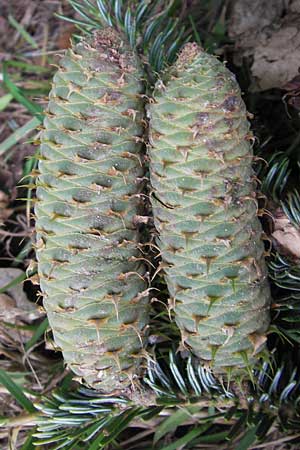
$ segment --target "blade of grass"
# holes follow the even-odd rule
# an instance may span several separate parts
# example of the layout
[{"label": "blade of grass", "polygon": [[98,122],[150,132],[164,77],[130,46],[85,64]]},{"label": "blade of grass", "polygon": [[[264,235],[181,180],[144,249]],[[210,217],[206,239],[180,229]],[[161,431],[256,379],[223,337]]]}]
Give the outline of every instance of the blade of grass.
[{"label": "blade of grass", "polygon": [[43,83],[41,83],[41,87],[33,88],[27,89],[29,88],[24,89],[23,93],[24,92],[26,96],[46,96],[48,95],[51,88],[51,84],[47,82]]},{"label": "blade of grass", "polygon": [[249,429],[241,440],[236,448],[236,450],[246,450],[255,442],[257,438],[256,434],[259,424],[257,424]]},{"label": "blade of grass", "polygon": [[7,66],[19,68],[26,72],[31,73],[37,74],[40,73],[45,73],[51,71],[52,69],[48,67],[44,67],[39,65],[33,64],[29,64],[25,62],[21,61],[9,60],[6,61]]},{"label": "blade of grass", "polygon": [[29,239],[29,241],[25,243],[20,252],[15,256],[14,260],[11,265],[13,266],[11,267],[15,267],[22,262],[32,249],[32,243]]},{"label": "blade of grass", "polygon": [[27,351],[36,344],[36,343],[43,334],[44,334],[48,327],[49,323],[47,318],[45,318],[39,325],[36,329],[35,333],[33,335],[29,341],[25,344],[25,350]]},{"label": "blade of grass", "polygon": [[127,426],[131,421],[131,420],[137,416],[140,409],[136,408],[128,412],[121,414],[117,417],[115,417],[111,420],[111,424],[108,424],[106,428],[107,432],[107,435],[101,433],[91,444],[88,448],[88,450],[92,450],[105,449]]},{"label": "blade of grass", "polygon": [[224,442],[228,435],[228,432],[224,431],[226,432],[217,432],[213,434],[210,434],[205,436],[201,436],[195,440],[195,445],[199,443],[215,443]]},{"label": "blade of grass", "polygon": [[9,15],[8,18],[9,23],[14,27],[23,38],[26,41],[30,44],[33,48],[38,49],[39,47],[35,40],[34,39],[25,29],[22,25],[17,22],[15,18],[11,15]]},{"label": "blade of grass", "polygon": [[30,434],[23,445],[21,449],[22,450],[35,450],[36,447],[34,446],[33,442],[33,438],[32,434]]},{"label": "blade of grass", "polygon": [[4,85],[17,101],[27,108],[30,113],[36,117],[42,122],[43,120],[43,108],[39,105],[34,103],[25,96],[22,92],[11,80],[8,73],[7,68],[7,64],[5,61],[3,64],[3,83]]},{"label": "blade of grass", "polygon": [[0,111],[2,111],[8,106],[10,102],[13,98],[12,94],[7,94],[3,96],[0,99]]},{"label": "blade of grass", "polygon": [[10,282],[4,286],[0,288],[0,294],[3,293],[4,293],[9,289],[17,285],[23,281],[27,278],[26,273],[24,272],[18,276]]},{"label": "blade of grass", "polygon": [[198,436],[205,432],[209,427],[210,426],[206,424],[192,430],[182,437],[171,444],[166,446],[160,447],[160,449],[158,450],[176,450],[187,444]]},{"label": "blade of grass", "polygon": [[39,124],[40,126],[41,120],[36,117],[34,117],[26,123],[26,124],[19,128],[0,144],[0,155],[4,153],[12,147],[17,143],[25,136],[32,131],[36,129]]},{"label": "blade of grass", "polygon": [[31,401],[27,398],[20,387],[8,376],[6,372],[1,369],[0,370],[0,382],[11,394],[20,405],[26,410],[31,413],[35,412],[36,410],[34,406]]},{"label": "blade of grass", "polygon": [[190,413],[184,409],[180,409],[174,412],[174,413],[161,423],[159,425],[156,429],[153,442],[155,444],[164,436],[168,433],[173,432],[186,420],[190,417]]}]

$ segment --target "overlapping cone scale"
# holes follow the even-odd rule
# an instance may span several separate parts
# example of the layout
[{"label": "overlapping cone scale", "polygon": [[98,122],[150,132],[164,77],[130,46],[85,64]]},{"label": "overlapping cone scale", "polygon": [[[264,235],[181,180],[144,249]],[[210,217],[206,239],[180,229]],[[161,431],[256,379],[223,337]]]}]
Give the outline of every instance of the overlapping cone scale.
[{"label": "overlapping cone scale", "polygon": [[148,320],[147,283],[145,279],[146,267],[141,261],[139,252],[140,234],[134,216],[141,214],[141,192],[143,188],[142,146],[143,126],[142,74],[134,55],[122,38],[111,29],[105,29],[96,33],[92,38],[81,42],[67,52],[60,62],[60,68],[55,75],[42,137],[37,194],[38,201],[35,209],[37,234],[37,254],[41,288],[44,295],[44,306],[47,312],[56,343],[62,351],[67,365],[88,385],[108,392],[129,387],[134,383],[142,360],[145,332]]},{"label": "overlapping cone scale", "polygon": [[262,231],[257,215],[257,203],[255,199],[255,184],[252,169],[252,141],[245,107],[235,78],[223,64],[194,44],[187,44],[163,82],[157,84],[154,94],[154,102],[149,106],[150,126],[150,143],[149,150],[153,213],[158,236],[157,241],[162,257],[162,265],[170,295],[170,308],[174,309],[176,322],[181,331],[183,344],[205,363],[213,367],[216,372],[223,372],[229,368],[238,370],[253,363],[265,345],[265,333],[269,324],[270,293],[263,254],[264,248],[261,238]]}]

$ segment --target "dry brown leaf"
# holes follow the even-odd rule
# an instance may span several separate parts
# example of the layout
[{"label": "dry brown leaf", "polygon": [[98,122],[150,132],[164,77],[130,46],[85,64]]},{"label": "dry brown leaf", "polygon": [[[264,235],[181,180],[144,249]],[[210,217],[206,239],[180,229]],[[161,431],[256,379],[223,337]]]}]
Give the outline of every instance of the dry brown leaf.
[{"label": "dry brown leaf", "polygon": [[65,49],[70,47],[71,45],[71,39],[74,32],[75,34],[76,29],[75,25],[68,24],[70,25],[65,25],[65,26],[64,30],[60,33],[57,43],[58,48],[61,49]]},{"label": "dry brown leaf", "polygon": [[7,220],[10,215],[12,214],[13,210],[14,209],[8,208],[8,207],[10,200],[8,196],[4,192],[0,191],[0,225],[1,223],[1,222]]},{"label": "dry brown leaf", "polygon": [[16,314],[18,311],[16,307],[16,301],[6,294],[0,294],[0,321],[5,322],[14,323],[15,321]]},{"label": "dry brown leaf", "polygon": [[273,242],[275,246],[283,255],[294,257],[292,258],[300,259],[300,229],[296,228],[289,220],[280,207],[274,212],[274,230],[271,236],[272,236]]},{"label": "dry brown leaf", "polygon": [[256,79],[258,90],[264,90],[276,87],[281,88],[298,73],[300,57],[300,21],[282,25],[279,30],[273,30],[271,35],[262,36],[254,51],[254,61],[251,68],[252,74]]},{"label": "dry brown leaf", "polygon": [[[0,343],[6,348],[11,348],[17,345],[20,346],[20,342],[27,342],[32,337],[33,331],[20,328],[20,326],[30,323],[35,320],[44,316],[44,314],[37,305],[29,301],[23,289],[23,283],[19,283],[16,285],[7,289],[5,293],[0,293]],[[15,268],[0,268],[0,287],[5,286],[24,273],[22,270]],[[0,353],[4,350],[0,349]]]},{"label": "dry brown leaf", "polygon": [[[7,294],[6,297],[9,297],[15,302],[15,308],[17,309],[19,318],[27,322],[30,322],[42,316],[41,312],[36,304],[28,300],[27,296],[23,289],[23,283],[19,283],[7,289],[5,293]],[[12,282],[16,278],[25,273],[21,270],[16,268],[0,268],[0,288],[5,286]],[[8,302],[7,298],[3,299]]]},{"label": "dry brown leaf", "polygon": [[251,57],[253,63],[251,69],[253,80],[251,90],[255,91],[264,90],[277,87],[281,88],[298,74],[300,55],[300,5],[299,0],[291,0],[287,2],[283,0],[234,0],[229,15],[229,36],[235,40],[236,51],[234,56],[236,64],[240,65],[244,64],[244,57]]},{"label": "dry brown leaf", "polygon": [[254,333],[250,335],[249,338],[253,346],[253,355],[256,355],[263,347],[267,340],[267,338],[265,335],[257,334],[259,333]]}]

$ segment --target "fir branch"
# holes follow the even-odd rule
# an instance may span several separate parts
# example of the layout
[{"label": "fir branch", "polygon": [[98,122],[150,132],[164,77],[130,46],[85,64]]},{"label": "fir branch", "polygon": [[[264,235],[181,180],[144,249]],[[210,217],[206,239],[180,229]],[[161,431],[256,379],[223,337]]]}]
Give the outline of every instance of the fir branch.
[{"label": "fir branch", "polygon": [[102,28],[106,26],[112,26],[124,33],[127,37],[133,49],[139,53],[147,67],[147,71],[150,77],[151,82],[155,79],[155,75],[164,69],[167,65],[172,63],[176,55],[187,38],[184,27],[176,18],[178,5],[178,0],[156,0],[152,1],[146,0],[137,1],[123,0],[68,0],[70,4],[81,18],[80,20],[60,15],[60,18],[75,24],[83,34],[90,34],[94,31]]},{"label": "fir branch", "polygon": [[[237,386],[236,382],[230,387],[217,380],[209,370],[190,358],[185,362],[171,351],[168,362],[157,355],[160,362],[153,360],[149,362],[148,373],[145,381],[150,389],[157,397],[157,405],[137,407],[132,400],[121,397],[106,397],[90,389],[80,388],[75,392],[60,390],[36,406],[42,413],[35,436],[37,446],[48,444],[52,450],[61,448],[74,449],[86,449],[86,443],[98,445],[99,449],[103,448],[114,439],[118,439],[125,427],[144,428],[148,421],[152,421],[152,438],[156,444],[165,435],[157,430],[173,431],[182,426],[181,436],[187,436],[194,428],[193,423],[202,426],[206,424],[200,434],[203,438],[211,434],[211,427],[216,431],[223,431],[226,423],[226,437],[233,440],[247,434],[255,426],[254,441],[264,439],[275,422],[287,431],[293,431],[294,427],[300,427],[298,404],[300,397],[299,374],[297,368],[288,363],[291,355],[285,355],[285,362],[277,355],[271,363],[265,362],[253,372],[257,384],[241,398],[241,393]],[[181,413],[176,415],[173,408],[178,408]],[[216,425],[220,422],[224,425],[220,428]],[[174,436],[174,445],[179,445]],[[123,448],[121,439],[118,448]],[[288,406],[289,414],[284,414]],[[273,368],[277,363],[277,369]],[[144,442],[140,442],[141,448]]]},{"label": "fir branch", "polygon": [[262,192],[271,197],[277,203],[279,203],[290,176],[291,172],[290,159],[283,152],[279,152],[272,156],[267,162],[267,166],[262,164],[258,171],[258,175],[262,180],[261,188]]},{"label": "fir branch", "polygon": [[292,192],[289,192],[286,197],[285,201],[280,202],[283,210],[286,215],[290,221],[296,228],[300,228],[300,194],[296,189]]}]

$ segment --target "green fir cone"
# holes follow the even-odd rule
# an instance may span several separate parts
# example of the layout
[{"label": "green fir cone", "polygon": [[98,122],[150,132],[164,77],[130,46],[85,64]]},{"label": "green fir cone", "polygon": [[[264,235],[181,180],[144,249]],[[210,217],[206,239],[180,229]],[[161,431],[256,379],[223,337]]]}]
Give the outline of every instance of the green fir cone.
[{"label": "green fir cone", "polygon": [[257,203],[255,199],[255,183],[252,168],[252,148],[246,109],[235,78],[222,63],[213,56],[207,54],[195,44],[187,44],[170,70],[164,83],[160,82],[156,85],[153,104],[149,106],[150,126],[150,178],[153,190],[152,197],[153,214],[158,235],[157,241],[162,257],[162,264],[170,296],[170,308],[174,309],[176,322],[181,331],[183,345],[217,372],[236,371],[255,362],[265,345],[265,333],[269,325],[270,293],[264,259],[264,248],[261,239],[262,230],[257,215]]},{"label": "green fir cone", "polygon": [[148,321],[148,285],[146,281],[146,269],[139,251],[140,236],[138,218],[142,211],[143,167],[143,126],[144,114],[142,73],[135,56],[127,44],[109,27],[95,33],[93,37],[79,43],[62,58],[59,70],[55,75],[42,137],[37,194],[38,201],[35,209],[37,234],[37,255],[41,289],[44,296],[44,304],[54,336],[55,342],[62,351],[66,362],[73,372],[89,386],[109,392],[130,387],[137,376],[144,353],[145,331]]}]

